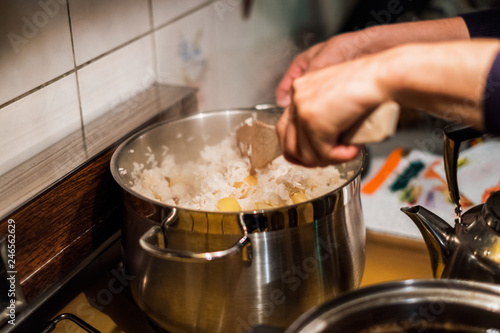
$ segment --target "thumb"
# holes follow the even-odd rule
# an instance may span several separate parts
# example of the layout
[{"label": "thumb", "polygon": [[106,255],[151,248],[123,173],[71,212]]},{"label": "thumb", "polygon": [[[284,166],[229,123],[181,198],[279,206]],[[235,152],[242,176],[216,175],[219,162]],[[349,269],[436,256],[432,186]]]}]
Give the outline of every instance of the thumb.
[{"label": "thumb", "polygon": [[292,63],[283,77],[276,90],[276,103],[282,107],[286,107],[291,102],[290,95],[290,91],[294,80],[302,76],[306,71],[309,65],[309,61],[307,57],[302,54],[297,57]]}]

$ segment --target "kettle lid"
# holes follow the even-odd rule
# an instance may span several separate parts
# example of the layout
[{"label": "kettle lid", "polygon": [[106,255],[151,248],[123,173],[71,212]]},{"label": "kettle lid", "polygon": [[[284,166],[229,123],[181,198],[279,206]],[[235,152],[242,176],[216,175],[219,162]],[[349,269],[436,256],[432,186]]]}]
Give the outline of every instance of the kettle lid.
[{"label": "kettle lid", "polygon": [[496,231],[500,233],[500,191],[497,191],[490,194],[489,198],[486,201],[483,208],[483,213],[484,219],[488,226],[489,226]]}]

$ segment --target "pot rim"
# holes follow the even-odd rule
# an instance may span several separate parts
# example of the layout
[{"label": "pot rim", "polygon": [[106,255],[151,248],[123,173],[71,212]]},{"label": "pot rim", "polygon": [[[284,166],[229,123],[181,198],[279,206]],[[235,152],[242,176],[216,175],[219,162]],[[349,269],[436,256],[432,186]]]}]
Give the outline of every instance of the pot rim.
[{"label": "pot rim", "polygon": [[341,185],[333,190],[322,195],[297,204],[287,205],[270,209],[250,210],[246,210],[234,212],[199,210],[191,208],[173,205],[169,205],[162,202],[143,195],[133,190],[127,185],[123,181],[118,170],[117,161],[121,152],[132,142],[151,131],[159,127],[173,122],[199,118],[219,113],[245,112],[249,111],[256,112],[264,112],[277,114],[282,112],[277,112],[272,110],[283,110],[279,107],[268,109],[260,109],[257,107],[248,107],[244,108],[235,108],[206,111],[187,116],[181,116],[159,122],[149,126],[133,134],[119,145],[113,153],[110,162],[110,168],[112,176],[121,188],[134,196],[146,201],[154,205],[169,209],[178,209],[187,212],[214,214],[234,215],[237,216],[243,213],[245,215],[249,214],[252,215],[271,213],[293,208],[313,202],[317,200],[334,194],[340,191],[354,181],[367,167],[367,159],[368,153],[366,146],[362,146],[361,154],[361,164],[358,170]]},{"label": "pot rim", "polygon": [[[439,295],[440,298],[452,297],[454,293],[458,293],[463,292],[468,294],[472,293],[486,295],[500,299],[500,286],[495,284],[475,281],[448,279],[410,279],[376,284],[345,293],[317,307],[312,308],[300,316],[284,333],[293,333],[300,332],[324,315],[332,316],[347,315],[355,312],[371,303],[375,304],[385,297],[393,297],[401,301],[408,297],[408,300],[415,299],[413,294],[417,291],[423,292],[422,299],[431,295]],[[461,298],[457,304],[473,304],[473,300],[466,298]],[[440,294],[434,294],[439,290]]]}]

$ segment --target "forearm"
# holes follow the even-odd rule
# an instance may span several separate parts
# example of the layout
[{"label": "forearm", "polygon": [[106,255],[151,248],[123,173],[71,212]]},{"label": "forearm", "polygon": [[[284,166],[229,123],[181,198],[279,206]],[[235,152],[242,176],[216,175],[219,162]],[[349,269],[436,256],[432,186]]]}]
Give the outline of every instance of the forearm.
[{"label": "forearm", "polygon": [[316,47],[314,54],[307,54],[307,66],[295,66],[301,70],[301,76],[287,76],[287,84],[280,85],[282,91],[291,92],[285,105],[291,102],[276,126],[284,156],[291,161],[311,167],[337,163],[353,159],[359,152],[357,146],[339,144],[339,137],[381,104],[393,99],[403,107],[421,109],[432,112],[439,116],[487,130],[492,133],[500,133],[500,91],[492,91],[500,86],[500,57],[497,57],[500,47],[500,40],[471,40],[466,24],[462,18],[449,19],[374,27],[337,36]]},{"label": "forearm", "polygon": [[468,30],[464,20],[460,17],[435,20],[402,23],[371,27],[365,30],[364,34],[371,38],[368,47],[368,53],[375,53],[397,46],[404,44],[413,43],[434,42],[460,40],[466,40],[470,39]]},{"label": "forearm", "polygon": [[448,40],[469,40],[469,35],[467,27],[463,19],[459,17],[447,19],[376,26],[362,30],[341,34],[333,37],[327,41],[316,45],[297,56],[294,60],[277,88],[276,95],[278,105],[285,106],[290,103],[290,88],[294,80],[306,73],[321,69],[366,55],[383,51],[404,44],[418,42],[434,42]]},{"label": "forearm", "polygon": [[306,71],[311,71],[320,69],[365,55],[377,53],[404,44],[420,42],[435,42],[455,40],[469,40],[469,35],[467,27],[463,19],[459,17],[454,18],[394,24],[375,26],[366,29],[339,35],[332,38],[326,42],[316,46],[315,52],[310,52],[311,57]]},{"label": "forearm", "polygon": [[451,42],[436,44],[412,44],[392,49],[380,54],[381,74],[380,83],[389,99],[395,100],[404,107],[423,109],[444,118],[465,123],[480,129],[483,129],[483,118],[482,113],[484,92],[487,77],[492,64],[500,48],[500,40],[478,40],[471,42]]}]

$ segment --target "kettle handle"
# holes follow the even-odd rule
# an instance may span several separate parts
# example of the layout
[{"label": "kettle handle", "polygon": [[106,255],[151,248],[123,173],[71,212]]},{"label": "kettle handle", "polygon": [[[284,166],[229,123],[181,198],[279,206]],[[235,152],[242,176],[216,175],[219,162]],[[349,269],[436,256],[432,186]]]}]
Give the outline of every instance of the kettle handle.
[{"label": "kettle handle", "polygon": [[247,246],[251,244],[247,228],[243,218],[243,213],[240,213],[238,220],[243,235],[231,248],[218,251],[208,252],[196,252],[185,250],[171,249],[155,244],[155,240],[162,239],[166,244],[168,226],[176,220],[178,215],[178,210],[174,207],[171,212],[162,222],[161,226],[155,226],[150,229],[140,237],[139,242],[141,248],[151,255],[161,259],[166,259],[182,261],[209,261],[226,257],[237,253],[243,251],[243,261],[251,261],[251,254],[246,252],[245,247],[248,251],[252,250]]},{"label": "kettle handle", "polygon": [[453,202],[456,206],[455,211],[458,217],[459,221],[461,221],[461,215],[460,196],[457,178],[457,167],[460,145],[461,143],[472,139],[479,138],[483,136],[482,132],[467,126],[464,126],[460,124],[453,124],[444,128],[444,146],[443,150],[445,171],[450,197]]}]

